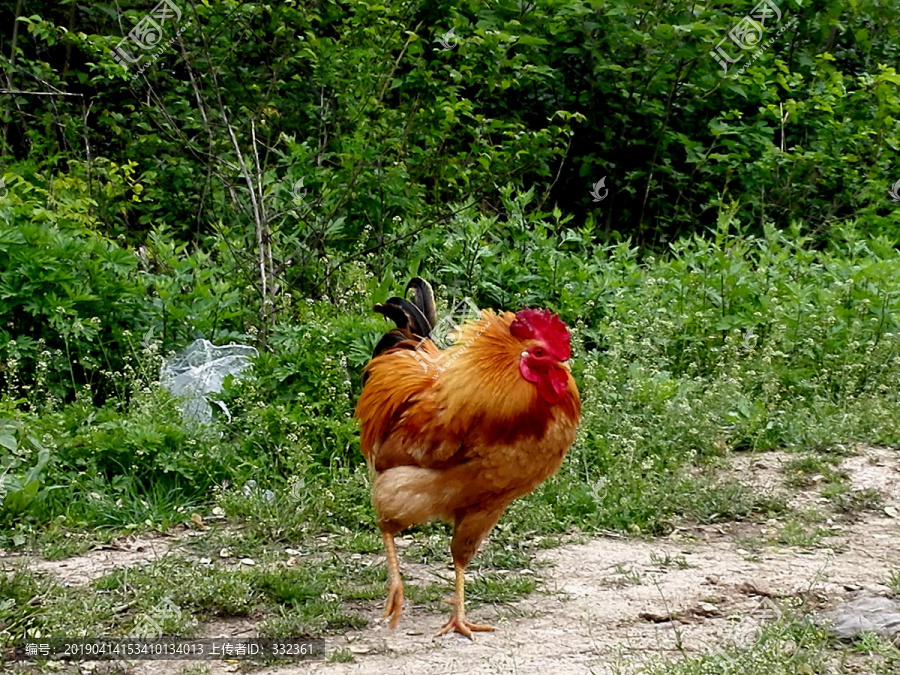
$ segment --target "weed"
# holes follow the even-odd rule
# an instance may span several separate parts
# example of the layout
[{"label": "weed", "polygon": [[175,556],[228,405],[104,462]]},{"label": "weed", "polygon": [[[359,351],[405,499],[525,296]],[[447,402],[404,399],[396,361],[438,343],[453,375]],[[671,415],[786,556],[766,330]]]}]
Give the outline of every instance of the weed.
[{"label": "weed", "polygon": [[652,564],[662,567],[681,569],[687,569],[691,567],[684,555],[673,556],[667,552],[660,554],[654,551],[650,555],[650,560]]},{"label": "weed", "polygon": [[900,570],[893,570],[888,580],[888,585],[892,592],[896,597],[900,597]]},{"label": "weed", "polygon": [[49,589],[49,584],[43,582],[23,568],[15,568],[9,572],[5,569],[0,570],[0,639],[2,646],[9,646],[13,639],[33,632],[39,614],[42,595]]},{"label": "weed", "polygon": [[618,587],[622,587],[640,585],[644,584],[644,579],[640,572],[631,567],[619,564],[614,567],[615,576],[608,579],[609,586]]},{"label": "weed", "polygon": [[513,574],[500,574],[496,572],[476,575],[467,582],[466,592],[467,598],[471,598],[474,607],[480,604],[495,604],[512,603],[535,591],[537,587],[537,582],[533,576],[524,576]]},{"label": "weed", "polygon": [[844,513],[852,513],[865,510],[877,510],[883,503],[883,495],[877,490],[873,488],[868,488],[861,490],[853,490],[845,483],[839,483],[825,486],[821,492],[822,496],[831,501],[837,511]]},{"label": "weed", "polygon": [[355,662],[355,658],[353,654],[349,649],[344,648],[340,648],[333,651],[328,655],[327,660],[328,662],[339,663],[351,663]]},{"label": "weed", "polygon": [[784,617],[774,622],[754,626],[754,635],[739,635],[745,642],[737,643],[731,639],[720,645],[715,645],[699,655],[692,655],[677,661],[660,660],[640,670],[642,675],[813,675],[826,672],[829,659],[825,649],[829,639],[820,631],[800,618]]},{"label": "weed", "polygon": [[819,528],[811,526],[808,522],[800,519],[791,519],[782,526],[777,536],[777,541],[782,544],[789,546],[794,546],[806,548],[810,548],[818,546],[821,542],[823,538],[831,534],[829,531]]},{"label": "weed", "polygon": [[786,462],[783,468],[787,484],[793,487],[808,487],[820,481],[826,484],[846,482],[848,478],[847,473],[837,471],[833,468],[840,463],[840,458],[830,455],[814,455],[810,454],[799,457],[795,457]]}]

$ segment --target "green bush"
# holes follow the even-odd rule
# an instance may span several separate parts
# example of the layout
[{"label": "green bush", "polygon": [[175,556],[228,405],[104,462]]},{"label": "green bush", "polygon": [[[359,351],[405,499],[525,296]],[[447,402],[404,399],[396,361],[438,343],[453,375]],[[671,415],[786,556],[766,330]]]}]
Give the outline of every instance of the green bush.
[{"label": "green bush", "polygon": [[46,495],[48,489],[44,484],[45,470],[50,458],[50,452],[32,435],[27,433],[21,420],[9,419],[0,419],[0,514],[18,516],[29,509],[38,500]]},{"label": "green bush", "polygon": [[[896,59],[900,36],[896,6],[870,0],[844,5],[782,7],[782,21],[798,21],[738,77],[725,76],[708,52],[756,2],[683,6],[646,2],[462,2],[415,6],[351,2],[194,4],[180,21],[180,41],[141,74],[116,62],[110,49],[150,8],[128,0],[111,13],[104,5],[35,2],[14,19],[16,46],[0,50],[0,64],[15,92],[0,98],[0,385],[17,433],[0,450],[4,482],[24,499],[14,509],[44,522],[60,514],[78,522],[135,527],[183,518],[188,506],[204,498],[241,499],[250,479],[320,527],[357,517],[364,481],[352,414],[361,370],[386,323],[369,310],[418,272],[435,282],[442,307],[467,295],[492,308],[548,307],[560,313],[576,334],[575,372],[584,392],[584,424],[565,471],[529,502],[556,527],[566,524],[661,529],[667,517],[695,509],[701,518],[775,506],[737,499],[710,483],[695,503],[683,498],[685,466],[709,462],[729,450],[822,445],[852,439],[897,442],[898,306],[896,211],[886,192],[900,151]],[[197,338],[252,343],[261,350],[251,379],[228,383],[222,397],[234,416],[205,431],[183,425],[175,402],[154,388],[163,355]],[[298,532],[300,521],[280,522],[265,499],[254,507],[273,532]],[[587,190],[604,175],[611,194],[600,204],[591,201]],[[319,502],[290,495],[300,481],[327,496]],[[450,50],[437,45],[450,27],[459,38]],[[614,473],[622,479],[606,488],[597,482]]]},{"label": "green bush", "polygon": [[71,399],[77,389],[85,385],[94,385],[103,391],[107,383],[103,373],[121,369],[130,345],[127,337],[146,323],[147,313],[143,297],[145,290],[136,275],[137,259],[133,253],[84,228],[65,228],[51,222],[24,222],[17,218],[17,224],[0,224],[0,286],[0,357],[6,365],[2,373],[3,385],[7,390],[42,397],[48,393],[60,399]]}]

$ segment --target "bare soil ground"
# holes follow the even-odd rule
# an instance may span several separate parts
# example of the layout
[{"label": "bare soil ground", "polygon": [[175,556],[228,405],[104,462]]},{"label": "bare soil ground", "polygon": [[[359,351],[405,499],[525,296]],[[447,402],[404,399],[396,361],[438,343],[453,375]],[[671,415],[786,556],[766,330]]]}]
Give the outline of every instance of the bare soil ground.
[{"label": "bare soil ground", "polygon": [[[109,544],[103,545],[82,555],[58,560],[46,560],[38,558],[27,558],[25,561],[29,570],[42,574],[51,574],[61,585],[74,586],[85,585],[116,570],[155,560],[168,554],[173,542],[173,538],[158,534],[122,537]],[[15,561],[21,559],[17,556],[10,556],[6,560]]]},{"label": "bare soil ground", "polygon": [[[470,620],[495,624],[496,632],[478,634],[474,642],[458,636],[431,637],[447,617],[408,603],[398,628],[392,631],[380,620],[380,605],[366,608],[369,627],[327,639],[328,651],[352,655],[352,662],[312,661],[258,670],[267,675],[378,673],[515,673],[519,675],[624,673],[656,656],[672,657],[716,649],[724,641],[746,639],[747,626],[771,617],[770,599],[782,604],[795,597],[826,608],[860,588],[878,594],[890,594],[884,583],[900,565],[900,452],[861,446],[857,455],[844,459],[839,469],[849,474],[853,489],[877,489],[883,496],[885,508],[844,517],[837,515],[813,526],[831,531],[816,549],[771,544],[779,523],[737,523],[679,528],[666,538],[647,540],[609,535],[538,552],[534,567],[540,580],[537,592],[514,604],[470,609]],[[170,553],[167,541],[150,537],[123,542],[121,550],[106,549],[63,561],[33,561],[32,568],[50,572],[70,583],[85,583],[113,569]],[[736,456],[730,471],[758,490],[785,491],[783,464],[792,456],[782,452]],[[793,509],[827,507],[814,478],[808,488],[790,490]],[[203,635],[254,636],[252,621],[206,625]],[[436,573],[449,579],[449,571],[408,564],[402,567],[407,583],[433,579]],[[138,673],[177,673],[184,664],[145,661]],[[235,672],[239,665],[212,661],[212,673]],[[763,542],[748,550],[748,542]]]}]

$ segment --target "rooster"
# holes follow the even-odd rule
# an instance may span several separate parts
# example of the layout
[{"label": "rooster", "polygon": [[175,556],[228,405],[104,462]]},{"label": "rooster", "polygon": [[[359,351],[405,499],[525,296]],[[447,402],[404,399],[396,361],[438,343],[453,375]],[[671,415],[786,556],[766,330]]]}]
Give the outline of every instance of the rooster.
[{"label": "rooster", "polygon": [[482,310],[478,319],[455,328],[456,341],[443,351],[429,337],[437,323],[432,287],[421,278],[410,280],[404,298],[394,297],[373,308],[397,325],[380,339],[363,374],[364,386],[354,414],[361,422],[361,447],[373,479],[372,499],[386,550],[389,582],[384,615],[395,628],[402,612],[404,593],[394,538],[401,530],[438,518],[454,524],[451,550],[455,572],[455,593],[451,618],[435,635],[456,631],[472,639],[472,632],[494,630],[492,626],[469,623],[465,610],[465,569],[486,536],[513,500],[530,492],[558,470],[575,437],[580,418],[580,397],[567,363],[571,353],[569,332],[559,317],[546,310],[524,309],[517,313]]}]

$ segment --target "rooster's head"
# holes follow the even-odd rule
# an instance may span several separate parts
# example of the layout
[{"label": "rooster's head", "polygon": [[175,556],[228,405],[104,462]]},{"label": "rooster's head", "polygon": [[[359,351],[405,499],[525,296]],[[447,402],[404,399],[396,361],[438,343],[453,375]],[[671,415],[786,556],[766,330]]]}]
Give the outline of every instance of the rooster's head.
[{"label": "rooster's head", "polygon": [[571,355],[570,335],[566,326],[558,316],[547,310],[525,309],[518,312],[510,327],[510,333],[523,342],[523,349],[519,363],[520,372],[526,380],[537,385],[541,397],[549,404],[559,403],[565,395],[568,387],[569,373],[567,362]]}]

